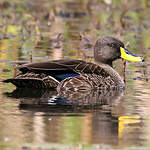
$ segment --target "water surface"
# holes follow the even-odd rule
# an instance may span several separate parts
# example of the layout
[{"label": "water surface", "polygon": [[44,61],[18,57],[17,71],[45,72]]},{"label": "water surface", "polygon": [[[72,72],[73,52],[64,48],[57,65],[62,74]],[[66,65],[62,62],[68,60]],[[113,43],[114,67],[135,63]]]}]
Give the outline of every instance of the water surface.
[{"label": "water surface", "polygon": [[77,1],[73,0],[69,1],[53,1],[44,0],[44,2],[34,0],[18,2],[17,0],[11,2],[7,1],[1,4],[0,25],[0,80],[6,79],[14,76],[15,72],[16,61],[23,62],[37,62],[65,58],[69,58],[80,59],[93,62],[92,45],[95,43],[96,39],[104,35],[110,35],[118,37],[127,44],[129,50],[145,58],[145,63],[133,63],[127,62],[126,67],[126,71],[124,74],[121,59],[114,63],[116,69],[126,80],[126,90],[122,92],[103,92],[97,91],[85,93],[73,93],[73,97],[68,97],[69,101],[64,98],[60,98],[56,91],[25,91],[27,90],[15,91],[14,85],[0,83],[0,149],[31,149],[39,146],[43,149],[64,149],[68,148],[73,149],[96,149],[100,148],[105,149],[120,149],[133,147],[138,148],[146,148],[150,147],[150,119],[149,115],[150,105],[149,99],[150,95],[150,48],[150,27],[149,11],[150,3],[145,0],[139,0],[137,6],[137,1],[128,2],[128,1],[121,2],[116,0],[111,1]]}]

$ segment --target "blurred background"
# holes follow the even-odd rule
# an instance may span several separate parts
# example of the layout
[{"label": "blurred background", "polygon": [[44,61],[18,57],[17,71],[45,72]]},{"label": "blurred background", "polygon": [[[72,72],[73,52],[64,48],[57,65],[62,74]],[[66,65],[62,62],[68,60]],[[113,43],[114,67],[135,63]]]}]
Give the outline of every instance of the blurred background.
[{"label": "blurred background", "polygon": [[[12,92],[16,88],[12,85],[0,84],[0,150],[16,148],[14,149],[34,149],[37,145],[43,149],[75,149],[79,150],[86,149],[118,149],[134,147],[136,150],[141,147],[145,148],[150,147],[150,123],[149,116],[150,104],[149,100],[150,94],[150,41],[150,0],[58,0],[0,0],[0,80],[13,77],[14,73],[14,69],[16,62],[35,62],[65,58],[69,58],[80,59],[93,62],[93,45],[98,38],[107,35],[115,36],[125,43],[129,50],[140,56],[144,57],[146,61],[143,63],[133,63],[127,62],[126,70],[123,74],[122,63],[121,59],[115,63],[115,67],[122,76],[126,76],[126,90],[124,94],[115,105],[115,109],[107,110],[98,109],[94,110],[65,110],[67,109],[56,110],[45,106],[41,109],[37,109],[37,106],[29,108],[31,101],[27,98],[30,101],[22,103],[28,103],[25,108],[19,107],[23,99],[8,97],[3,93]],[[55,92],[51,97],[58,95]]]}]

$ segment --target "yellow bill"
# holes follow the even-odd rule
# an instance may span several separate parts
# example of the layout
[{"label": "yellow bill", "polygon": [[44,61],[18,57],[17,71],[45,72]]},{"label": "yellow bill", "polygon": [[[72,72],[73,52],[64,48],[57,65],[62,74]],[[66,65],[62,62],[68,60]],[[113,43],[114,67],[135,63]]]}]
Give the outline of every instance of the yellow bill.
[{"label": "yellow bill", "polygon": [[121,47],[120,46],[121,58],[131,61],[136,62],[141,62],[145,60],[141,57],[138,57],[133,54],[126,49]]}]

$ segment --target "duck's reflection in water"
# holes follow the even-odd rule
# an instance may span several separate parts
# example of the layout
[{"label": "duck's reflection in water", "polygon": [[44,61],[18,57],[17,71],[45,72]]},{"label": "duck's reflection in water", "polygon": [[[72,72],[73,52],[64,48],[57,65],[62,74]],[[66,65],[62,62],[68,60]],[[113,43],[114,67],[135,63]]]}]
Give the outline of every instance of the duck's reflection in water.
[{"label": "duck's reflection in water", "polygon": [[7,96],[16,98],[20,100],[20,107],[25,107],[27,108],[33,106],[36,110],[37,106],[38,108],[47,107],[52,109],[56,111],[61,109],[62,110],[69,109],[70,107],[70,111],[76,110],[77,109],[81,111],[83,109],[104,109],[111,110],[112,107],[117,105],[119,103],[120,99],[124,93],[123,90],[110,90],[112,91],[104,90],[95,90],[89,91],[91,90],[83,91],[61,91],[58,93],[57,91],[53,90],[48,90],[30,89],[17,89],[10,93],[5,93]]}]

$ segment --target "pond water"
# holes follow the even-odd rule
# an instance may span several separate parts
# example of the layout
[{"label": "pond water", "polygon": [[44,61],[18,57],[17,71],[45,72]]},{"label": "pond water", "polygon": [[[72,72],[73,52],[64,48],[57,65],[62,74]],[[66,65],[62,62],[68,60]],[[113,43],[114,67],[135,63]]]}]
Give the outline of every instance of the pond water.
[{"label": "pond water", "polygon": [[28,89],[30,90],[16,90],[14,86],[9,84],[0,83],[0,150],[41,149],[68,149],[70,150],[75,149],[79,150],[86,149],[137,149],[149,149],[150,145],[150,118],[149,114],[150,108],[150,38],[150,2],[145,0],[131,1],[105,0],[101,1],[95,0],[87,0],[83,1],[69,0],[53,1],[45,0],[41,1],[31,0],[26,0],[22,1],[14,0],[10,2],[6,0],[0,4],[1,13],[0,14],[0,80],[13,77],[16,72],[15,68],[17,62],[35,62],[65,58],[69,58],[80,59],[88,61],[93,61],[93,54],[92,47],[96,39],[104,35],[109,35],[116,36],[127,44],[129,50],[145,58],[145,62],[139,63],[133,63],[127,62],[126,67],[126,72],[123,74],[123,63],[120,59],[114,63],[115,68],[126,81],[126,87],[125,91],[115,91],[111,92],[105,91],[97,91],[81,93],[71,93],[64,98],[60,97],[56,91],[38,90]]}]

